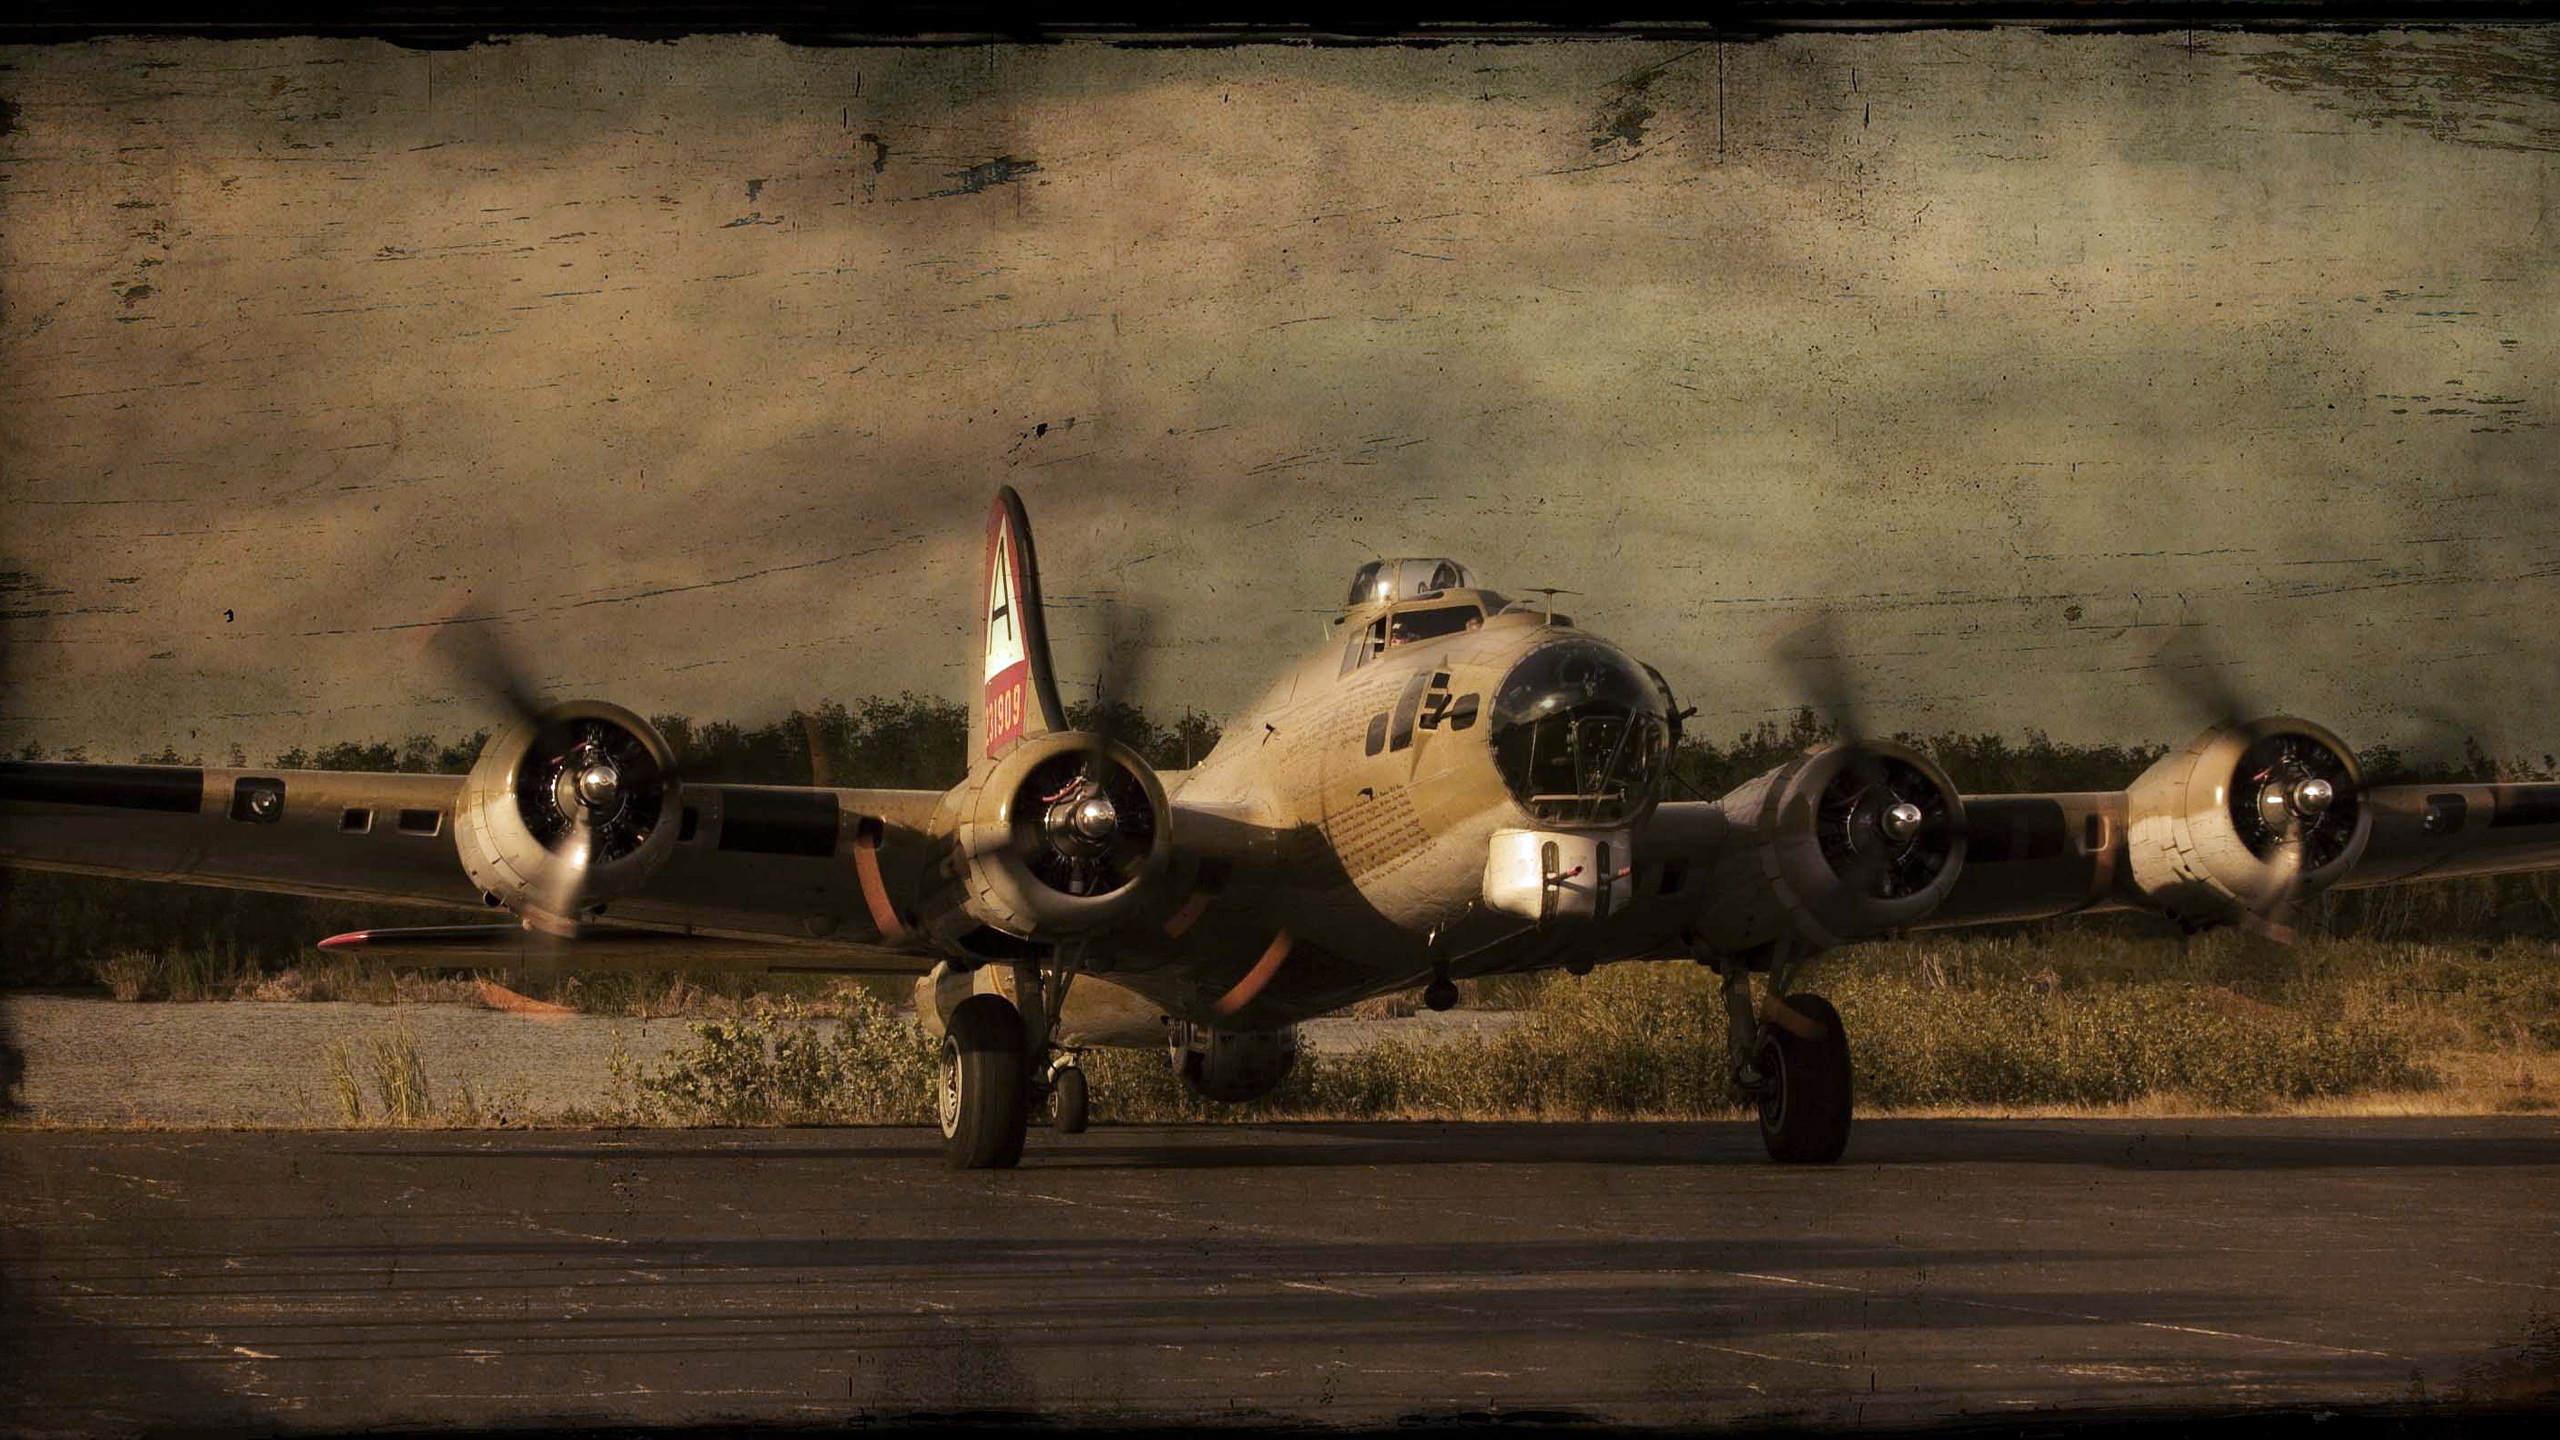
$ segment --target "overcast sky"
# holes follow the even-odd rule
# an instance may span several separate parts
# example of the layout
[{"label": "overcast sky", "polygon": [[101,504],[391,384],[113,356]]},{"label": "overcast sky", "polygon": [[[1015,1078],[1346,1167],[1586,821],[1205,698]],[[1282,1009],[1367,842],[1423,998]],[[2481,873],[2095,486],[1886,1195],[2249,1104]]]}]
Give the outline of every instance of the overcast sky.
[{"label": "overcast sky", "polygon": [[2069,740],[2175,740],[2194,721],[2151,662],[2173,634],[2201,635],[2242,694],[2370,741],[2415,739],[2433,711],[2518,754],[2553,749],[2560,492],[2552,481],[2560,48],[2550,31],[2312,36],[2060,36],[2006,31],[1784,38],[1751,45],[1542,44],[1393,48],[799,50],[768,40],[534,41],[432,54],[367,42],[113,44],[0,52],[0,529],[11,645],[0,738],[127,756],[473,729],[493,713],[420,654],[437,617],[492,615],[555,691],[750,722],[829,696],[965,692],[982,513],[995,484],[1018,485],[1036,526],[1070,700],[1095,663],[1089,595],[1116,593],[1156,615],[1144,702],[1231,710],[1319,635],[1354,568],[1374,554],[1453,554],[1495,587],[1567,586],[1563,608],[1657,664],[1716,734],[1789,709],[1769,647],[1830,605],[1881,727],[2051,732]]}]

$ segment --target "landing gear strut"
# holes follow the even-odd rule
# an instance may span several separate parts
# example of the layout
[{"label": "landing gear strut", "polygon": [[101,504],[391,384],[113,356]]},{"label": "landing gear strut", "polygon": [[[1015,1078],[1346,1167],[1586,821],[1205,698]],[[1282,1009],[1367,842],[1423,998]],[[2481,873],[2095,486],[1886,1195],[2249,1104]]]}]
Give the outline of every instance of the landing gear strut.
[{"label": "landing gear strut", "polygon": [[1057,1016],[1082,957],[1064,953],[1048,963],[1024,962],[1014,965],[1015,1002],[995,993],[973,994],[951,1010],[941,1051],[937,1106],[947,1164],[958,1169],[1010,1168],[1020,1164],[1030,1115],[1056,1094],[1061,1133],[1075,1133],[1085,1128],[1085,1077],[1071,1059],[1052,1065]]},{"label": "landing gear strut", "polygon": [[1798,957],[1783,949],[1771,969],[1767,995],[1756,1008],[1752,1003],[1748,968],[1736,960],[1720,965],[1736,1087],[1756,1103],[1765,1148],[1772,1159],[1786,1163],[1829,1163],[1843,1153],[1852,1119],[1852,1059],[1844,1027],[1835,1006],[1816,993],[1784,993],[1798,966]]}]

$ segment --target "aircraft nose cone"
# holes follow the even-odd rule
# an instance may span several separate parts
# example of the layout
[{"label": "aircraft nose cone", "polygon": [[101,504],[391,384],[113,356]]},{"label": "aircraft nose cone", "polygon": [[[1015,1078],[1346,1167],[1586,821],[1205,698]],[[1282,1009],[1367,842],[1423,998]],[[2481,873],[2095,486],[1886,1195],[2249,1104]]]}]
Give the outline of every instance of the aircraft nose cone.
[{"label": "aircraft nose cone", "polygon": [[1908,801],[1901,801],[1886,810],[1880,820],[1880,827],[1887,838],[1897,843],[1908,841],[1917,833],[1925,819],[1925,814],[1918,806]]},{"label": "aircraft nose cone", "polygon": [[2316,816],[2324,812],[2335,801],[2335,791],[2330,781],[2318,778],[2308,778],[2294,786],[2290,801],[2292,807],[2299,815]]},{"label": "aircraft nose cone", "polygon": [[579,800],[590,809],[601,809],[610,806],[619,795],[620,779],[618,772],[609,765],[598,763],[587,767],[576,775],[575,789]]}]

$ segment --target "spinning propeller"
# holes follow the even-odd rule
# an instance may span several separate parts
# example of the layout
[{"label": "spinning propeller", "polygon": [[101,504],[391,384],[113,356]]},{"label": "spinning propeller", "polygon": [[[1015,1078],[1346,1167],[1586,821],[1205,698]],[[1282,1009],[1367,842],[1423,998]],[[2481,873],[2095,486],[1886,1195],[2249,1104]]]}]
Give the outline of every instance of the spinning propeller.
[{"label": "spinning propeller", "polygon": [[1779,644],[1775,655],[1807,705],[1836,732],[1847,760],[1824,785],[1815,803],[1817,836],[1826,864],[1860,896],[1873,899],[1896,899],[1923,890],[1947,868],[1957,833],[1949,797],[1922,768],[1871,743],[1834,614],[1826,608]]},{"label": "spinning propeller", "polygon": [[[2295,731],[2280,721],[2249,741],[2223,782],[2231,829],[2254,858],[2271,868],[2276,882],[2262,901],[2241,904],[2238,925],[2277,943],[2292,944],[2298,937],[2295,922],[2311,876],[2338,862],[2354,842],[2362,809],[2361,784],[2353,757],[2312,726]],[[2183,626],[2156,652],[2153,663],[2161,681],[2216,730],[2237,730],[2268,710],[2251,702],[2233,675],[2234,665],[2195,626]]]},{"label": "spinning propeller", "polygon": [[1117,596],[1102,595],[1092,603],[1102,620],[1103,649],[1084,730],[1101,743],[1049,757],[1032,770],[1017,787],[1013,808],[1028,870],[1042,883],[1069,896],[1094,896],[1117,891],[1140,875],[1155,847],[1158,818],[1146,784],[1115,757],[1118,750],[1132,750],[1135,714],[1127,700],[1143,673],[1153,621],[1147,611],[1124,605]]},{"label": "spinning propeller", "polygon": [[[512,904],[527,928],[560,938],[573,937],[603,909],[598,893],[619,889],[598,884],[599,873],[633,859],[661,833],[680,788],[678,769],[662,738],[619,708],[583,703],[545,704],[525,668],[486,624],[448,622],[430,644],[470,693],[496,700],[510,721],[489,739],[484,759],[514,757],[502,775],[490,775],[512,796],[514,817],[539,850],[521,870],[524,881]],[[475,766],[473,783],[483,780],[482,767]]]}]

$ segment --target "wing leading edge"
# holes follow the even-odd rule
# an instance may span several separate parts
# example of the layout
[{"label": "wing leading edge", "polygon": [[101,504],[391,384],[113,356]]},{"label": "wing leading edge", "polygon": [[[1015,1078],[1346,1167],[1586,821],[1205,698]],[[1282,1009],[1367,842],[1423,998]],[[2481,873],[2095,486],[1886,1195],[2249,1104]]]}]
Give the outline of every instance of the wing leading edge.
[{"label": "wing leading edge", "polygon": [[[452,833],[465,779],[455,775],[11,762],[0,765],[0,866],[237,888],[351,901],[465,909],[486,915],[494,906],[465,876]],[[863,951],[866,969],[924,970],[932,960],[899,908],[924,860],[924,835],[939,792],[697,784],[685,786],[676,842],[665,865],[642,888],[611,903],[614,937],[642,931],[820,950]],[[670,947],[661,965],[716,963],[711,953],[680,956]],[[731,946],[716,962],[741,964],[745,953]]]}]

